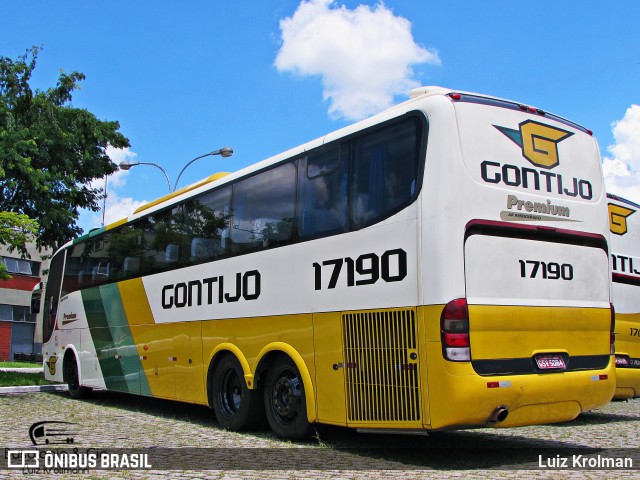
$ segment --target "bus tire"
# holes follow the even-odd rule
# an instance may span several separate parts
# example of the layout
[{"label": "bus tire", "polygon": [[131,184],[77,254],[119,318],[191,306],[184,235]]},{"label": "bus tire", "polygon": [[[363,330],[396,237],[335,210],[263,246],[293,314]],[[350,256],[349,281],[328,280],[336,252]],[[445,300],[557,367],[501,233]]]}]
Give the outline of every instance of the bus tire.
[{"label": "bus tire", "polygon": [[302,378],[294,362],[289,357],[279,356],[270,367],[267,373],[264,389],[264,400],[267,419],[270,427],[277,436],[292,440],[298,440],[310,437],[313,433],[313,429],[307,418],[306,400]]},{"label": "bus tire", "polygon": [[212,379],[212,405],[219,424],[224,428],[235,431],[251,429],[260,426],[260,422],[263,417],[263,410],[262,397],[258,390],[249,390],[245,381],[243,369],[235,357],[231,355],[224,355],[216,365]]},{"label": "bus tire", "polygon": [[87,396],[91,390],[90,388],[81,386],[79,376],[79,371],[77,361],[75,355],[70,354],[64,363],[64,379],[68,386],[69,395],[73,398],[79,399]]}]

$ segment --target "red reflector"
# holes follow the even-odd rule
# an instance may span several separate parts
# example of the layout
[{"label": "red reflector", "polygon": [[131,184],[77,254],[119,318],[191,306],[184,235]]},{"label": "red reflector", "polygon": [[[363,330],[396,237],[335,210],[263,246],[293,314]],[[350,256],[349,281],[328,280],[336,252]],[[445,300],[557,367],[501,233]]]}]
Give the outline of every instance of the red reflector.
[{"label": "red reflector", "polygon": [[487,388],[499,388],[499,382],[487,382]]},{"label": "red reflector", "polygon": [[587,129],[587,133],[591,136],[593,136],[593,131],[592,131],[589,129]]},{"label": "red reflector", "polygon": [[445,344],[450,347],[469,347],[470,344],[469,339],[469,334],[465,333],[448,333],[444,333]]},{"label": "red reflector", "polygon": [[534,107],[528,107],[528,110],[533,113],[536,113],[537,111],[538,110]]},{"label": "red reflector", "polygon": [[604,374],[600,375],[599,376],[599,380],[606,380],[608,379],[608,375]]},{"label": "red reflector", "polygon": [[456,100],[460,100],[461,99],[461,95],[457,93],[454,93],[450,95],[452,99]]}]

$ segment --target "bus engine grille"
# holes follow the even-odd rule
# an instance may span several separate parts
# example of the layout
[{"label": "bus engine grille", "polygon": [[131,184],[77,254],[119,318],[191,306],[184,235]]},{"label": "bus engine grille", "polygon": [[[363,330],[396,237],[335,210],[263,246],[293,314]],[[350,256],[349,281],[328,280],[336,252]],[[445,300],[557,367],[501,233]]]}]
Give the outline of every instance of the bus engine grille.
[{"label": "bus engine grille", "polygon": [[415,310],[386,310],[358,313],[342,314],[343,330],[344,362],[347,399],[348,420],[352,422],[403,422],[420,420],[420,404],[417,335]]}]

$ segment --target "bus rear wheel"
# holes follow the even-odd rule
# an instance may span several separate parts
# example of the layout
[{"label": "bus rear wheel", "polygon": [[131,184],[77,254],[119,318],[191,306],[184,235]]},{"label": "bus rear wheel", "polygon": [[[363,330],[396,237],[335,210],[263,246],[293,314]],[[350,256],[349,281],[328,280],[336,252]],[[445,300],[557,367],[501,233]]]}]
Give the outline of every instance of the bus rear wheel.
[{"label": "bus rear wheel", "polygon": [[75,355],[70,355],[64,363],[64,379],[67,383],[70,396],[77,399],[85,397],[91,390],[91,389],[80,385],[78,364]]},{"label": "bus rear wheel", "polygon": [[298,440],[310,437],[313,431],[312,426],[307,420],[306,400],[302,378],[294,362],[289,357],[278,357],[269,369],[267,374],[264,391],[264,398],[267,420],[273,432],[280,437],[293,440]]},{"label": "bus rear wheel", "polygon": [[263,406],[260,392],[253,390],[249,390],[244,379],[244,373],[241,366],[235,357],[226,354],[218,363],[215,368],[212,380],[212,406],[220,425],[224,428],[235,431],[255,428],[260,426],[260,422],[263,417]]}]

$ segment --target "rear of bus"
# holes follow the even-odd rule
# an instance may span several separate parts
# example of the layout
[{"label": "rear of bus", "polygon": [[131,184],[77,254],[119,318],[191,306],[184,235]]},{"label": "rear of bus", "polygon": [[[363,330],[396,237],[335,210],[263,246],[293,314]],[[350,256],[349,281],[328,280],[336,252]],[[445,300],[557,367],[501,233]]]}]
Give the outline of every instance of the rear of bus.
[{"label": "rear of bus", "polygon": [[614,399],[626,399],[640,396],[640,222],[639,205],[620,197],[608,194],[608,209],[611,235],[612,297],[616,317],[615,340],[616,385]]},{"label": "rear of bus", "polygon": [[533,107],[473,94],[446,92],[438,96],[425,92],[425,108],[429,115],[429,138],[425,168],[422,207],[423,304],[426,330],[431,429],[443,429],[478,424],[508,426],[564,421],[575,418],[580,412],[607,404],[613,394],[615,381],[612,357],[613,320],[610,302],[607,209],[597,144],[589,131],[576,124]]}]

